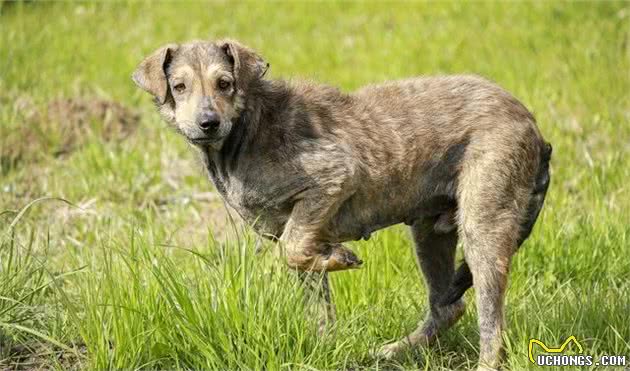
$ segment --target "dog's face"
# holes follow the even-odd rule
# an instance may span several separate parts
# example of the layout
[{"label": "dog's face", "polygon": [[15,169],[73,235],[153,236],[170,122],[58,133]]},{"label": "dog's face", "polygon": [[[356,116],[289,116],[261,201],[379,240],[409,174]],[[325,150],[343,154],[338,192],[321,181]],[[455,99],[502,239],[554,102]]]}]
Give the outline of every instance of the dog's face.
[{"label": "dog's face", "polygon": [[253,85],[260,82],[268,67],[262,58],[253,51],[234,41],[209,42],[198,41],[180,45],[170,44],[158,49],[141,63],[133,74],[133,79],[139,87],[153,95],[163,118],[194,145],[220,149],[224,140],[230,133],[244,107],[247,94]]}]

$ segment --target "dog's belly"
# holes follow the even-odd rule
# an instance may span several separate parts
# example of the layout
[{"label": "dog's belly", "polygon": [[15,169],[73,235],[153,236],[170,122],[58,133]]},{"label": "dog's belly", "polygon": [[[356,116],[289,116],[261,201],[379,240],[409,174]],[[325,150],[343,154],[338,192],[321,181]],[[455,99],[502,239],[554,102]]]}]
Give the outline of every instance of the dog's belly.
[{"label": "dog's belly", "polygon": [[350,215],[349,218],[342,216],[345,214],[338,214],[329,225],[325,233],[326,239],[332,242],[343,242],[364,239],[369,239],[372,233],[376,231],[402,222],[403,220],[390,215],[375,215],[362,218],[352,218],[356,215]]},{"label": "dog's belly", "polygon": [[421,196],[403,197],[393,191],[390,197],[383,197],[376,199],[360,195],[356,195],[347,200],[340,208],[336,215],[332,218],[326,229],[326,237],[332,242],[340,242],[363,239],[368,239],[373,232],[396,224],[403,223],[410,225],[415,221],[424,217],[440,215],[456,208],[456,203],[452,198],[445,196],[430,196],[425,198]]},{"label": "dog's belly", "polygon": [[408,203],[396,201],[394,202],[386,202],[392,200],[367,198],[360,194],[356,194],[343,203],[336,215],[332,218],[327,227],[325,233],[326,237],[333,242],[340,242],[363,239],[368,239],[371,233],[377,230],[402,222],[406,222],[413,208]]}]

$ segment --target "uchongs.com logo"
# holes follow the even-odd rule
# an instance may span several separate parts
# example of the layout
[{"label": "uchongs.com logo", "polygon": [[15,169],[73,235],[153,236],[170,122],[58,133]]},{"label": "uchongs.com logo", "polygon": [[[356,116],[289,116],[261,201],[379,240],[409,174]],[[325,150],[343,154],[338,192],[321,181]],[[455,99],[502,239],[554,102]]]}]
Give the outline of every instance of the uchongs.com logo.
[{"label": "uchongs.com logo", "polygon": [[[537,366],[622,366],[626,366],[627,357],[622,355],[608,355],[596,356],[584,354],[584,348],[575,336],[570,336],[558,347],[549,347],[539,339],[532,338],[529,342],[528,352],[530,361]],[[534,345],[538,345],[542,350],[541,354],[534,355]],[[570,344],[574,345],[571,348],[573,354],[568,354],[568,348]]]}]

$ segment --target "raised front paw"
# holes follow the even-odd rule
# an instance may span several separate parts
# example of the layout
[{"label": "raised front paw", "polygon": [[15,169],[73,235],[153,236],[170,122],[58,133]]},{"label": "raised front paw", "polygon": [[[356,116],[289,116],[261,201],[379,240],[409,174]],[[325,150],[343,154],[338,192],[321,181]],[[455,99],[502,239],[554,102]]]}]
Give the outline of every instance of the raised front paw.
[{"label": "raised front paw", "polygon": [[325,266],[325,270],[330,272],[337,271],[360,268],[364,262],[352,251],[341,244],[330,244],[330,254],[324,261]]},{"label": "raised front paw", "polygon": [[322,249],[315,251],[308,250],[304,251],[292,252],[287,253],[287,262],[290,267],[303,271],[308,271],[321,272],[326,271],[331,272],[359,268],[363,264],[362,260],[358,258],[354,252],[342,245],[343,244],[325,244]]}]

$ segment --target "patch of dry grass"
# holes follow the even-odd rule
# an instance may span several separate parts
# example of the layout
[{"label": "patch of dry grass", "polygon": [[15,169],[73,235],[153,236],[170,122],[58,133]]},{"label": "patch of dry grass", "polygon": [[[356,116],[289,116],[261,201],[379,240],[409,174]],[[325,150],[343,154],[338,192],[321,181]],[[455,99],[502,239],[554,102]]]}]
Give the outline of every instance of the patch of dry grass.
[{"label": "patch of dry grass", "polygon": [[140,118],[139,113],[118,102],[100,98],[59,98],[51,100],[41,108],[27,94],[4,96],[0,97],[0,104],[10,107],[11,122],[0,126],[0,135],[3,139],[0,148],[0,174],[4,174],[24,164],[32,165],[49,157],[63,157],[79,149],[90,141],[99,140],[106,142],[121,142],[137,129]]}]

